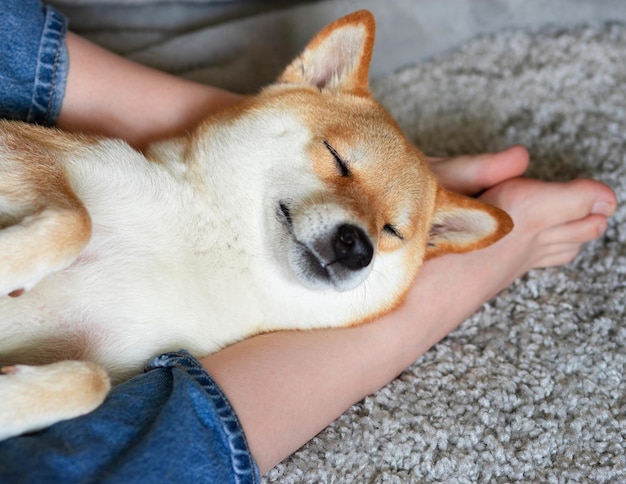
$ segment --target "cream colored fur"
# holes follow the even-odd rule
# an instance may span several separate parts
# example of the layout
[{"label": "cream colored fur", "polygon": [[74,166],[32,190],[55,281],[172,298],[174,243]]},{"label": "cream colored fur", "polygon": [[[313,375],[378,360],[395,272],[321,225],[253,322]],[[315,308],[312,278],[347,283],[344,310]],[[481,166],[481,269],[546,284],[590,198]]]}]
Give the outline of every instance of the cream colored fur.
[{"label": "cream colored fur", "polygon": [[[100,403],[109,389],[102,367],[116,383],[138,373],[150,356],[183,348],[200,357],[254,334],[281,329],[332,327],[362,324],[399,304],[424,259],[441,253],[470,251],[494,242],[511,229],[510,219],[502,211],[441,189],[421,153],[407,141],[391,118],[370,96],[366,77],[375,35],[372,15],[362,10],[327,26],[271,87],[231,108],[210,117],[187,137],[158,142],[142,154],[121,141],[77,136],[14,122],[0,122],[0,294],[0,360],[9,367],[0,380],[0,437],[11,436],[89,411]],[[60,388],[65,398],[51,398]],[[47,365],[40,368],[13,364]]]}]

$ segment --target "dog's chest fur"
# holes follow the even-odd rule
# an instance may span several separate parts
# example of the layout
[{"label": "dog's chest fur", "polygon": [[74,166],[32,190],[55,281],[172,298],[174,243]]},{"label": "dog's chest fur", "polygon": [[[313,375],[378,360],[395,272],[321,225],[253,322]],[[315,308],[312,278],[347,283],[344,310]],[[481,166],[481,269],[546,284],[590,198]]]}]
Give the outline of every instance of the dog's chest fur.
[{"label": "dog's chest fur", "polygon": [[[233,205],[223,197],[237,194],[227,190],[212,192],[210,188],[203,190],[189,180],[188,167],[179,161],[166,165],[146,161],[142,156],[121,143],[106,141],[75,154],[64,163],[73,188],[88,210],[92,221],[92,236],[88,245],[69,268],[46,278],[31,291],[18,298],[0,298],[0,313],[13,322],[3,325],[2,350],[13,347],[36,360],[69,357],[91,358],[109,367],[123,355],[140,365],[158,349],[165,350],[188,348],[205,354],[225,343],[214,338],[224,331],[211,331],[215,324],[229,324],[223,318],[226,313],[245,321],[246,311],[256,307],[254,292],[249,290],[252,283],[250,257],[257,249],[252,247],[259,237],[246,237],[246,228],[237,223],[238,217],[228,217]],[[250,214],[251,225],[258,224],[248,206],[236,205]],[[72,341],[61,350],[55,342]],[[228,183],[223,179],[214,183]]]}]

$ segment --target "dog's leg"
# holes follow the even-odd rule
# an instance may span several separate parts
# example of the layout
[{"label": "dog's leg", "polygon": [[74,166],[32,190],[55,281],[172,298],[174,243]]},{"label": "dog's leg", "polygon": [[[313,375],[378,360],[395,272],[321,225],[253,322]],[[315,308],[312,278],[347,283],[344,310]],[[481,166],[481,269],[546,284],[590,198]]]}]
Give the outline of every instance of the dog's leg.
[{"label": "dog's leg", "polygon": [[90,219],[86,212],[78,207],[74,209],[63,209],[48,207],[35,213],[26,214],[16,223],[0,229],[0,294],[19,295],[25,290],[29,290],[46,276],[56,271],[66,268],[72,263],[89,240],[90,232]]},{"label": "dog's leg", "polygon": [[[61,163],[67,154],[57,146],[47,145],[44,142],[49,133],[41,128],[33,128],[16,123],[17,128],[10,124],[2,123],[0,131],[0,295],[8,294],[16,296],[31,288],[49,274],[69,266],[89,241],[91,234],[91,221],[86,209],[70,187]],[[25,136],[33,129],[38,129],[39,139],[35,140],[33,136]],[[24,133],[18,132],[20,126]]]},{"label": "dog's leg", "polygon": [[2,401],[0,405],[0,440],[24,433],[42,429],[59,421],[83,415],[95,409],[102,403],[110,388],[109,378],[104,370],[91,362],[73,361],[64,361],[43,366],[34,366],[18,365],[2,368],[4,374],[0,375],[0,394]]}]

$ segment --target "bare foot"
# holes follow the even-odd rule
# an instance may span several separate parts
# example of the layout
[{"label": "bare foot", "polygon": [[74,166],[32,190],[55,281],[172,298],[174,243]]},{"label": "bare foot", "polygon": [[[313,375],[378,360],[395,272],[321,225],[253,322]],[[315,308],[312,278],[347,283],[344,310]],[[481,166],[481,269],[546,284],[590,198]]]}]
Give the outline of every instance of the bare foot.
[{"label": "bare foot", "polygon": [[[504,182],[485,192],[481,198],[485,201],[504,209],[510,214],[515,223],[515,228],[501,243],[491,247],[494,256],[499,252],[502,258],[497,260],[502,262],[511,271],[509,281],[534,268],[567,264],[577,256],[583,244],[601,236],[606,229],[608,217],[612,216],[618,203],[614,193],[608,186],[593,180],[581,179],[563,183],[549,183],[536,180],[516,178]],[[509,249],[514,252],[506,254]]]},{"label": "bare foot", "polygon": [[475,311],[485,302],[507,287],[516,279],[534,268],[566,264],[575,258],[583,244],[601,236],[606,228],[607,218],[613,214],[617,205],[616,197],[612,190],[604,184],[591,180],[576,180],[564,183],[553,183],[521,178],[514,178],[505,181],[486,191],[480,198],[510,213],[515,225],[513,231],[494,245],[475,252],[458,255],[447,255],[426,261],[408,295],[406,304],[398,310],[408,317],[418,306],[427,306],[429,314],[427,320],[443,322],[438,326],[429,328],[433,332],[422,342],[430,347]]},{"label": "bare foot", "polygon": [[528,167],[529,157],[526,147],[514,146],[500,152],[450,158],[430,158],[431,167],[442,183],[451,190],[470,195],[486,190],[480,198],[507,211],[515,221],[515,230],[491,250],[505,252],[506,248],[514,249],[515,256],[508,255],[510,273],[509,282],[522,275],[530,269],[565,264],[573,260],[579,252],[583,244],[601,236],[606,228],[607,218],[613,214],[618,203],[612,190],[604,184],[591,180],[575,180],[564,183],[552,183],[519,178]]}]

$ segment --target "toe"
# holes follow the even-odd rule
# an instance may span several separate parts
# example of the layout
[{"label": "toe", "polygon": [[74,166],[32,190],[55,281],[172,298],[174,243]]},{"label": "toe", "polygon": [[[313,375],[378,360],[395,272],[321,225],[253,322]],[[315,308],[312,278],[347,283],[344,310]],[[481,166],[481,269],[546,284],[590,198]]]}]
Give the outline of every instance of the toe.
[{"label": "toe", "polygon": [[596,239],[602,236],[606,230],[607,226],[607,220],[605,216],[592,214],[582,219],[562,224],[546,230],[540,234],[541,239],[540,242],[546,245],[551,244],[557,245],[563,243],[582,244]]},{"label": "toe", "polygon": [[510,178],[522,175],[528,166],[528,151],[523,146],[514,146],[500,152],[461,156],[443,159],[431,159],[431,166],[442,184],[450,190],[469,195],[473,195]]}]

